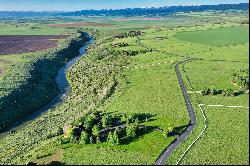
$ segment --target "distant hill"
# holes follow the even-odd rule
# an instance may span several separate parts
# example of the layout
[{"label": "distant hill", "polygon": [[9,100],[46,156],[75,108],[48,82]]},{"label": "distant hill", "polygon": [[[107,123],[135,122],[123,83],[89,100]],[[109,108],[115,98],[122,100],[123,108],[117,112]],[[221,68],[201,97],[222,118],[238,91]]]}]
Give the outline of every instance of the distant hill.
[{"label": "distant hill", "polygon": [[25,17],[40,17],[53,16],[57,14],[62,13],[62,11],[58,12],[59,11],[51,11],[53,12],[49,11],[38,12],[34,11],[0,11],[0,18],[5,18],[18,17],[18,18],[22,17],[20,18]]},{"label": "distant hill", "polygon": [[118,9],[114,10],[110,9],[111,10],[106,9],[102,10],[85,10],[73,12],[62,13],[56,14],[59,16],[92,16],[90,15],[99,16],[139,16],[148,15],[157,16],[163,16],[176,13],[179,12],[200,12],[208,10],[222,11],[229,10],[249,10],[249,3],[241,3],[239,4],[228,4],[212,5],[192,6],[177,6],[153,8],[136,8]]},{"label": "distant hill", "polygon": [[200,12],[208,10],[224,11],[227,10],[249,10],[249,3],[242,3],[238,4],[227,4],[213,5],[191,6],[178,6],[164,7],[154,8],[156,7],[148,8],[138,8],[116,9],[90,10],[86,10],[71,12],[66,12],[52,11],[54,12],[46,11],[41,12],[29,11],[0,11],[0,18],[15,17],[39,17],[44,16],[42,17],[57,16],[128,16],[126,17],[133,16],[141,16],[145,15],[150,16],[164,16],[172,14],[179,12]]}]

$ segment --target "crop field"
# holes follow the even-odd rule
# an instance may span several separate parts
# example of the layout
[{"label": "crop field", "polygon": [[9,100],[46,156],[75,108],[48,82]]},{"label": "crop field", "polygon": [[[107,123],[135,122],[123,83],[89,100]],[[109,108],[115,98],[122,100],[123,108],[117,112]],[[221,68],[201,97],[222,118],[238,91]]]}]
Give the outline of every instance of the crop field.
[{"label": "crop field", "polygon": [[[21,40],[27,40],[34,45],[33,49],[43,46],[41,41],[51,46],[59,40],[57,47],[33,53],[0,56],[0,76],[1,89],[0,94],[5,98],[12,96],[11,100],[18,102],[19,110],[13,110],[15,103],[5,103],[6,100],[0,100],[0,108],[4,108],[2,121],[6,120],[3,126],[20,116],[16,113],[27,109],[32,112],[31,108],[27,108],[21,104],[38,93],[41,100],[36,99],[32,102],[41,105],[53,96],[44,97],[51,92],[56,93],[56,87],[53,81],[57,70],[71,58],[77,54],[82,41],[77,31],[85,31],[95,38],[94,42],[87,50],[86,55],[77,62],[67,73],[72,93],[65,99],[63,104],[53,108],[19,130],[12,132],[0,140],[0,164],[22,164],[32,162],[39,164],[63,164],[67,165],[76,164],[80,165],[87,164],[122,164],[133,165],[154,164],[164,149],[176,140],[189,125],[190,119],[184,97],[177,78],[175,66],[177,62],[188,60],[179,65],[181,75],[192,102],[196,117],[196,124],[194,129],[184,142],[177,147],[164,164],[168,165],[179,164],[249,164],[249,109],[249,95],[247,91],[249,87],[249,27],[241,22],[234,22],[236,18],[244,20],[246,16],[242,13],[231,18],[232,13],[225,14],[225,20],[221,20],[217,16],[222,13],[181,13],[172,17],[136,17],[132,18],[122,17],[102,17],[85,18],[85,23],[79,17],[60,19],[39,25],[46,29],[59,28],[61,36],[34,36],[26,39],[27,36],[13,36],[12,40],[20,44],[13,44],[14,50],[11,54],[19,53],[17,49],[22,47],[24,51],[32,52],[32,47],[22,45]],[[13,92],[20,94],[14,89],[19,89],[27,95],[24,99],[9,95]],[[16,76],[15,83],[5,83]],[[225,106],[241,106],[229,109]],[[29,81],[33,83],[32,87],[28,86]],[[9,113],[13,114],[15,118],[9,117]],[[36,80],[42,80],[40,85]],[[5,52],[12,49],[4,49]],[[35,88],[37,83],[39,87]]]},{"label": "crop field", "polygon": [[55,24],[48,24],[49,27],[67,27],[72,26],[70,27],[78,26],[82,27],[89,26],[111,26],[113,25],[109,23],[105,23],[89,22],[73,22],[75,23],[71,23]]},{"label": "crop field", "polygon": [[56,47],[58,40],[59,40],[66,37],[67,36],[59,35],[38,35],[40,36],[35,35],[29,36],[25,35],[25,36],[20,35],[16,36],[12,35],[3,35],[5,36],[0,36],[0,55],[13,54],[20,54],[29,52],[33,52],[46,49],[49,48]]},{"label": "crop field", "polygon": [[132,18],[114,18],[111,20],[118,21],[139,21],[137,20],[144,21],[152,21],[159,20],[157,21],[164,19],[160,17],[134,17]]}]

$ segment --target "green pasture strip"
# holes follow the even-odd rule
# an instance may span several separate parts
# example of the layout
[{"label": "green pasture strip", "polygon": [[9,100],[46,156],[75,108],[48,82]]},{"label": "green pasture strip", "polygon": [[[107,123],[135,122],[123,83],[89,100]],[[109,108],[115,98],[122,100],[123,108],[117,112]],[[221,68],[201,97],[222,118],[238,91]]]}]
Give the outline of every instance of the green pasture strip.
[{"label": "green pasture strip", "polygon": [[248,135],[249,127],[249,110],[240,108],[217,108],[205,107],[208,123],[208,127],[204,134],[198,142],[193,146],[191,151],[187,154],[181,164],[191,164],[195,163],[204,164],[240,164],[244,165],[249,163],[249,133]]}]

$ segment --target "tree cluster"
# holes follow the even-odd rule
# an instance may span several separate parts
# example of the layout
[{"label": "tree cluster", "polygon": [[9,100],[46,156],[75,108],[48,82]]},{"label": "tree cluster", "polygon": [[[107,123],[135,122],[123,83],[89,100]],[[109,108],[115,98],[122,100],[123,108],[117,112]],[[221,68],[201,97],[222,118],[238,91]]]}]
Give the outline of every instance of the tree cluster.
[{"label": "tree cluster", "polygon": [[131,140],[135,138],[138,134],[145,130],[146,127],[138,124],[149,120],[148,119],[153,116],[150,114],[139,114],[134,113],[126,114],[116,114],[108,113],[94,112],[89,114],[84,117],[79,119],[72,125],[65,126],[63,130],[64,134],[64,138],[62,139],[62,143],[69,142],[73,143],[86,144],[92,144],[104,142],[108,142],[114,145],[118,145],[124,140]]}]

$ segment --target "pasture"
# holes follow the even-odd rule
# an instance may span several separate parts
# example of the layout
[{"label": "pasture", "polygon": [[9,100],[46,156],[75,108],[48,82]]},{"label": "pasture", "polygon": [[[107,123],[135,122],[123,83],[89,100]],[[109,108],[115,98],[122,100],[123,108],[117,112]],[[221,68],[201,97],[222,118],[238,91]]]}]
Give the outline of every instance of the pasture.
[{"label": "pasture", "polygon": [[27,24],[23,23],[19,23],[15,21],[14,22],[8,23],[0,23],[0,27],[1,31],[0,30],[0,35],[60,35],[64,34],[65,28],[57,27],[49,27],[46,25],[39,23],[33,23],[28,21],[28,23]]},{"label": "pasture", "polygon": [[248,42],[249,31],[249,27],[247,26],[233,26],[231,27],[222,28],[216,29],[212,29],[197,31],[193,31],[178,33],[175,37],[178,39],[190,42],[194,42],[197,43],[210,45],[215,46],[221,46],[239,44]]},{"label": "pasture", "polygon": [[[200,30],[191,32],[195,35],[192,39],[190,35],[188,39],[186,38],[182,40],[190,40],[189,42],[193,41],[192,46],[196,47],[197,53],[188,54],[190,57],[199,58],[198,60],[182,65],[182,73],[184,77],[185,84],[189,91],[198,91],[205,87],[209,87],[213,89],[223,89],[242,90],[241,88],[231,83],[233,73],[242,69],[249,69],[249,53],[248,38],[246,39],[245,33],[249,33],[245,26],[237,26],[238,32],[244,32],[236,38],[230,38],[235,34],[231,34],[229,29],[225,28],[220,28],[219,31],[223,30],[220,42],[212,42],[211,38],[196,38],[196,32],[200,35]],[[204,133],[191,148],[183,158],[179,164],[192,164],[190,163],[208,164],[215,163],[220,164],[224,163],[231,164],[239,164],[248,163],[247,142],[243,142],[248,138],[246,132],[249,127],[247,121],[249,114],[248,110],[239,108],[237,109],[214,107],[216,108],[204,107],[205,113],[208,120],[208,126]],[[169,164],[176,164],[180,157],[188,147],[204,129],[205,123],[203,116],[197,104],[202,104],[234,106],[249,106],[249,94],[243,94],[236,97],[224,97],[219,95],[211,96],[203,96],[200,94],[191,94],[192,100],[197,116],[198,123],[193,133],[189,137],[172,155],[166,163]],[[180,39],[181,35],[185,34],[189,35],[188,32],[181,32],[174,36]],[[210,46],[206,49],[198,43],[202,43]],[[237,137],[242,134],[243,134],[241,138],[237,139]],[[236,116],[234,119],[229,115]],[[238,124],[240,118],[242,123]],[[207,31],[202,30],[202,34]],[[233,44],[235,45],[225,46],[229,44]],[[238,148],[233,150],[234,147],[240,147]],[[208,29],[209,34],[212,31]],[[222,36],[228,36],[223,38]],[[238,136],[233,136],[235,134]]]},{"label": "pasture", "polygon": [[204,107],[207,118],[208,123],[208,127],[204,134],[199,141],[195,144],[190,152],[189,152],[181,163],[181,164],[188,165],[194,163],[219,164],[217,165],[226,164],[231,165],[233,163],[241,165],[247,165],[249,162],[249,140],[249,133],[248,135],[249,127],[249,110],[242,108],[218,108]]}]

